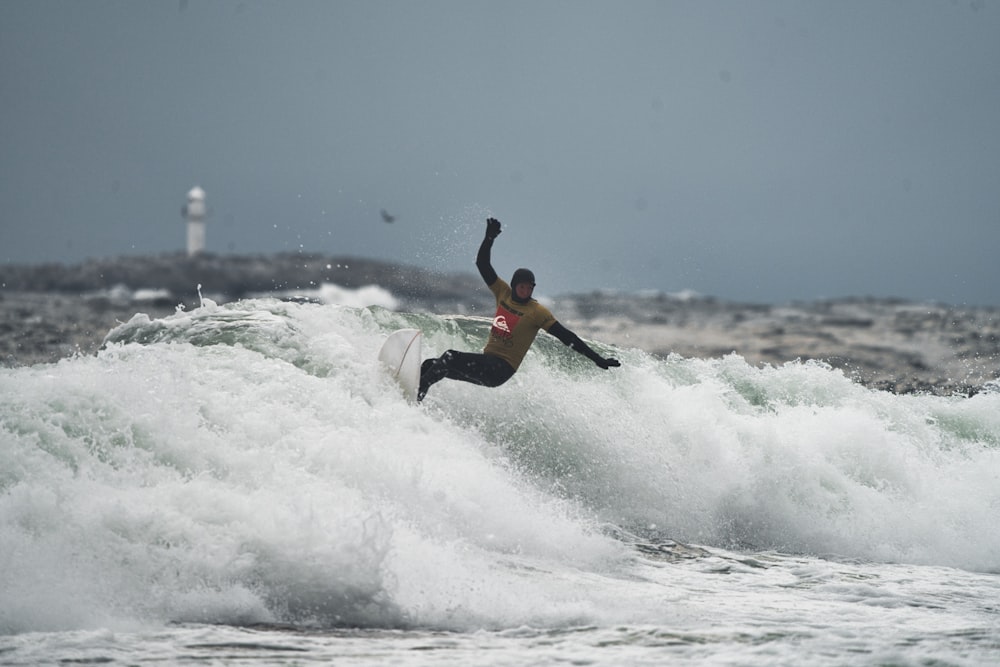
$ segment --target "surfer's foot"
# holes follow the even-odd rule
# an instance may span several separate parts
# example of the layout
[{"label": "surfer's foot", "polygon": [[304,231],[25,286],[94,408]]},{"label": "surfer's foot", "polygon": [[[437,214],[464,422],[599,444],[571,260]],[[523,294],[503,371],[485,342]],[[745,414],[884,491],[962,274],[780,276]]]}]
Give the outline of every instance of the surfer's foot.
[{"label": "surfer's foot", "polygon": [[424,399],[431,384],[429,371],[434,364],[435,359],[426,359],[421,366],[420,380],[417,395],[417,401],[420,402]]}]

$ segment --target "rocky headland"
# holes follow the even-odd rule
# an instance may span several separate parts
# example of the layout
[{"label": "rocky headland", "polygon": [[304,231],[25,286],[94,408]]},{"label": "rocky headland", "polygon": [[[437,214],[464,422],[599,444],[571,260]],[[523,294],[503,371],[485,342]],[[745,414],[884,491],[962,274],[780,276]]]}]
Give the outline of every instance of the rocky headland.
[{"label": "rocky headland", "polygon": [[[563,322],[587,338],[662,355],[675,353],[688,357],[713,358],[736,352],[752,364],[779,365],[790,361],[814,359],[826,362],[864,385],[897,393],[972,394],[1000,378],[1000,309],[863,298],[776,305],[731,303],[708,297],[600,292],[557,296],[552,309]],[[190,309],[199,305],[198,291],[221,302],[262,294],[286,294],[330,284],[352,289],[377,284],[395,297],[399,311],[492,315],[492,300],[477,275],[446,273],[353,257],[283,254],[271,256],[199,256],[169,255],[93,260],[77,265],[9,265],[0,267],[0,364],[8,367],[52,362],[74,354],[95,354],[109,330],[139,311],[154,317],[168,316],[180,305]]]}]

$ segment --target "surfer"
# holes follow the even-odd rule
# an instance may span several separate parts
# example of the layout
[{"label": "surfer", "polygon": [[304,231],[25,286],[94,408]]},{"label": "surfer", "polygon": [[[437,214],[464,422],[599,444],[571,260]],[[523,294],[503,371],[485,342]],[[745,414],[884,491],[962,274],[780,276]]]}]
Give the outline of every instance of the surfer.
[{"label": "surfer", "polygon": [[575,334],[559,323],[548,309],[532,298],[535,281],[534,272],[520,267],[515,271],[509,284],[499,278],[491,263],[491,251],[494,241],[501,232],[501,224],[497,219],[489,217],[484,238],[477,254],[476,265],[484,281],[496,298],[497,308],[487,343],[482,353],[472,353],[449,350],[437,358],[428,359],[422,362],[417,400],[422,401],[431,385],[446,378],[468,382],[488,387],[499,387],[513,376],[534,340],[539,329],[543,329],[603,369],[620,366],[618,359],[601,357]]}]

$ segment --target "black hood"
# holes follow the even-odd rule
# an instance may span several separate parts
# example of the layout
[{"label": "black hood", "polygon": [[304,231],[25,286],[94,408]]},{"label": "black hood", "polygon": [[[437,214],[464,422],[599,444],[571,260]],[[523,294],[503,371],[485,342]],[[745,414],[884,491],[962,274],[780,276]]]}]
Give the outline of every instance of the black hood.
[{"label": "black hood", "polygon": [[527,282],[533,285],[535,284],[535,276],[531,270],[524,268],[519,268],[514,273],[510,283],[512,288],[516,287],[518,284]]}]

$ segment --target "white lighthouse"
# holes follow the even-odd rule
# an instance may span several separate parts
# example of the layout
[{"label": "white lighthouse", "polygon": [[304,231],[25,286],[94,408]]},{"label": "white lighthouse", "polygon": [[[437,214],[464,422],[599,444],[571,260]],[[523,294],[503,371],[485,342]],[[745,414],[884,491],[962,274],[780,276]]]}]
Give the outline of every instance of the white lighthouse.
[{"label": "white lighthouse", "polygon": [[204,220],[206,215],[205,192],[201,187],[196,186],[187,193],[187,202],[182,210],[183,215],[187,222],[187,256],[191,257],[203,253],[205,248],[205,224]]}]

